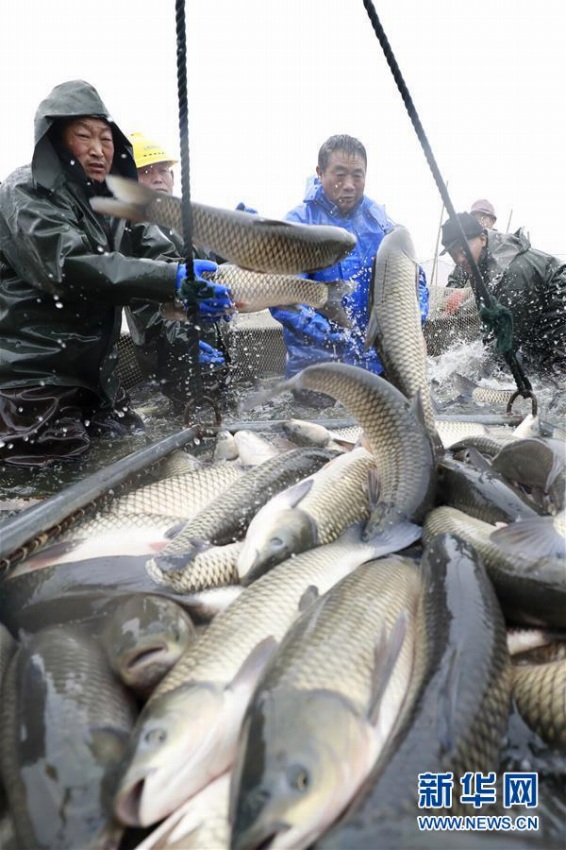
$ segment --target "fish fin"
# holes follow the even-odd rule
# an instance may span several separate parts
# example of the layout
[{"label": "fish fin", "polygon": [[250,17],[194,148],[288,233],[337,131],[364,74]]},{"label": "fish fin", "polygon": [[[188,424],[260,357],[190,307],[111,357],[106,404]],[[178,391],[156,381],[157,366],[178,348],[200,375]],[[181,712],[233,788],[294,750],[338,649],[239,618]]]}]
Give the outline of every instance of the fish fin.
[{"label": "fish fin", "polygon": [[374,311],[371,311],[370,314],[364,344],[364,352],[366,352],[372,347],[376,347],[379,339],[379,320]]},{"label": "fish fin", "polygon": [[393,670],[400,654],[407,631],[408,612],[404,609],[398,616],[387,641],[385,626],[382,626],[374,647],[374,659],[370,701],[368,708],[368,716],[373,727],[378,725],[382,701],[386,689],[390,681]]},{"label": "fish fin", "polygon": [[309,585],[302,595],[299,601],[298,609],[302,613],[310,609],[314,603],[318,600],[319,596],[318,588],[314,585]]},{"label": "fish fin", "polygon": [[248,689],[254,688],[263,670],[278,646],[278,642],[275,637],[270,635],[258,643],[251,651],[242,664],[234,677],[228,687],[230,690],[234,690],[243,685]]},{"label": "fish fin", "polygon": [[106,179],[106,183],[115,196],[121,201],[138,206],[147,204],[161,196],[158,193],[138,181],[113,174],[109,174]]},{"label": "fish fin", "polygon": [[347,281],[340,280],[325,284],[327,292],[327,300],[325,306],[319,309],[320,313],[341,326],[345,328],[351,328],[352,324],[347,311],[342,302],[342,298],[351,293],[355,288],[353,284]]},{"label": "fish fin", "polygon": [[378,503],[380,491],[380,480],[378,471],[374,468],[370,468],[368,471],[367,480],[367,488],[370,510],[373,511]]},{"label": "fish fin", "polygon": [[115,198],[98,197],[90,198],[90,203],[95,212],[126,219],[135,222],[142,222],[147,221],[147,216],[144,209],[133,204],[129,204]]},{"label": "fish fin", "polygon": [[253,393],[245,400],[239,403],[239,410],[243,412],[250,410],[255,407],[263,405],[277,396],[284,392],[292,390],[298,383],[297,379],[301,373],[292,378],[280,382],[270,389],[266,389]]},{"label": "fish fin", "polygon": [[490,540],[505,551],[513,555],[526,558],[566,558],[566,542],[564,536],[557,531],[554,523],[555,517],[535,517],[519,520],[505,527],[497,529],[490,534]]},{"label": "fish fin", "polygon": [[305,498],[312,488],[314,481],[312,477],[306,478],[287,488],[279,494],[276,495],[283,497],[277,500],[283,502],[288,508],[293,509]]},{"label": "fish fin", "polygon": [[420,539],[422,532],[422,528],[416,524],[407,521],[403,521],[396,524],[384,531],[377,532],[364,540],[364,544],[370,546],[373,551],[372,558],[378,558],[393,553],[401,551]]},{"label": "fish fin", "polygon": [[466,461],[479,471],[485,471],[494,474],[491,462],[486,458],[474,447],[469,446],[466,452]]},{"label": "fish fin", "polygon": [[186,525],[186,521],[183,520],[168,528],[165,532],[164,536],[169,539],[172,539],[180,533]]},{"label": "fish fin", "polygon": [[524,418],[519,425],[514,428],[513,435],[518,438],[526,438],[540,435],[540,421],[538,415],[534,415],[529,412]]},{"label": "fish fin", "polygon": [[412,411],[417,419],[426,431],[426,426],[425,421],[426,421],[422,397],[422,389],[419,388],[415,394],[410,401],[410,406]]},{"label": "fish fin", "polygon": [[458,691],[458,683],[460,675],[459,668],[459,653],[455,646],[450,652],[448,658],[443,662],[441,675],[442,681],[439,687],[438,703],[436,717],[436,728],[437,738],[444,754],[453,751],[456,738],[455,733],[457,713],[456,711]]}]

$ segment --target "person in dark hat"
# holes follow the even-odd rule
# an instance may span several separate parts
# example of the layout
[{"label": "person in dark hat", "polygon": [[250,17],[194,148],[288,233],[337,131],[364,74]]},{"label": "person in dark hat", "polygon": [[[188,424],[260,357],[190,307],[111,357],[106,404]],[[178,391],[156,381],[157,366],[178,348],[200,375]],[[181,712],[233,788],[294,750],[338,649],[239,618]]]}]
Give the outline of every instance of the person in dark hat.
[{"label": "person in dark hat", "polygon": [[[489,229],[493,229],[497,218],[493,205],[486,199],[479,199],[472,204],[470,210],[470,214],[480,223],[483,228]],[[447,286],[454,288],[461,288],[469,286],[469,277],[466,271],[460,266],[456,265],[448,277]]]},{"label": "person in dark hat", "polygon": [[[536,370],[565,373],[566,364],[566,267],[558,258],[533,248],[523,229],[513,234],[505,234],[483,227],[471,213],[464,212],[446,221],[442,227],[443,253],[449,253],[454,262],[470,276],[471,271],[463,245],[465,239],[488,290],[499,303],[510,310],[513,316],[513,349]],[[457,312],[464,296],[464,289],[452,294],[452,303],[447,305],[447,312]],[[455,296],[461,296],[458,304]]]},{"label": "person in dark hat", "polygon": [[[17,169],[0,185],[0,463],[40,467],[57,460],[75,458],[87,451],[92,435],[121,436],[141,426],[115,374],[122,308],[136,299],[157,303],[173,300],[186,280],[186,270],[172,242],[153,224],[135,224],[94,212],[89,202],[96,195],[110,195],[105,179],[110,172],[137,180],[131,145],[112,118],[96,90],[88,83],[78,79],[57,85],[39,106],[35,118],[35,146],[31,164]],[[225,286],[209,299],[210,288],[189,286],[200,314],[218,316],[231,309],[232,303]],[[198,358],[198,336],[195,332],[193,358]]]}]

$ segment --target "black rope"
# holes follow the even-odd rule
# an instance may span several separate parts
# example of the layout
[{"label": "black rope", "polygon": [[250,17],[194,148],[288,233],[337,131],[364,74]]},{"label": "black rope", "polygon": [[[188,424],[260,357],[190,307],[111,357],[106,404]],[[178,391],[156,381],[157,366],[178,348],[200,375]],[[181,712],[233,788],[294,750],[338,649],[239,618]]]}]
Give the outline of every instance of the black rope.
[{"label": "black rope", "polygon": [[[186,267],[188,285],[194,282],[194,273],[192,239],[192,214],[191,209],[188,110],[187,64],[187,50],[185,12],[185,0],[175,0],[176,39],[177,49],[177,82],[178,92],[181,182],[183,238],[183,250]],[[200,406],[203,395],[203,388],[199,357],[199,336],[196,326],[198,311],[196,301],[187,302],[186,313],[193,330],[190,334],[186,356],[188,362],[186,395],[195,399],[196,404]]]},{"label": "black rope", "polygon": [[383,28],[374,7],[372,0],[362,0],[408,113],[449,216],[456,221],[460,231],[462,244],[472,275],[471,280],[472,288],[482,318],[496,334],[498,349],[504,358],[510,369],[520,394],[526,396],[532,389],[531,385],[516,357],[512,349],[512,324],[513,318],[511,312],[497,302],[487,288],[471,252],[468,242],[448,192],[410,94]]}]

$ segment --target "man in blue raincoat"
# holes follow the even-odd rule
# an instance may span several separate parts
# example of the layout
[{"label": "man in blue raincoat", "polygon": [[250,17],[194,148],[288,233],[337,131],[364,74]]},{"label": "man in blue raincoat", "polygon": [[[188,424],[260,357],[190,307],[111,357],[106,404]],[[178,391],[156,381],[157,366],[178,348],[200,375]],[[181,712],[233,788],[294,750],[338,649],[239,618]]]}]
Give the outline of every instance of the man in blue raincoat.
[{"label": "man in blue raincoat", "polygon": [[[297,311],[284,308],[272,308],[271,313],[283,326],[283,335],[287,351],[285,376],[290,377],[310,364],[328,361],[338,361],[362,367],[378,374],[384,370],[374,349],[364,352],[364,344],[369,315],[368,302],[374,257],[384,236],[396,226],[386,213],[385,208],[364,195],[367,161],[367,153],[361,141],[347,135],[333,135],[321,146],[318,156],[317,177],[309,188],[303,203],[287,214],[286,219],[300,223],[333,225],[342,227],[355,235],[358,242],[352,252],[337,264],[309,275],[311,279],[326,282],[348,279],[354,286],[353,291],[344,297],[343,302],[352,325],[351,330],[342,328],[312,308],[301,305]],[[428,313],[428,290],[422,269],[419,278],[419,299],[423,321]]]}]

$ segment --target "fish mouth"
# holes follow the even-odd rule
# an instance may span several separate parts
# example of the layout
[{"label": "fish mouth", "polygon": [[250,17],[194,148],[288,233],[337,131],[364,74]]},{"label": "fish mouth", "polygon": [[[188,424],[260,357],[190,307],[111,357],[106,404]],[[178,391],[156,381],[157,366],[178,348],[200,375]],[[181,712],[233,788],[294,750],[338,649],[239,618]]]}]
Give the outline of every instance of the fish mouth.
[{"label": "fish mouth", "polygon": [[132,826],[136,827],[141,826],[140,814],[146,776],[144,776],[131,784],[123,791],[118,793],[115,803],[115,815],[119,822],[126,826]]},{"label": "fish mouth", "polygon": [[126,668],[128,672],[131,672],[141,668],[147,667],[153,663],[155,659],[161,656],[166,655],[168,650],[166,644],[160,644],[146,649],[140,650],[129,657],[126,663]]},{"label": "fish mouth", "polygon": [[278,838],[289,831],[291,825],[281,822],[269,825],[268,831],[260,829],[256,829],[252,828],[241,833],[231,845],[231,850],[276,850]]}]

